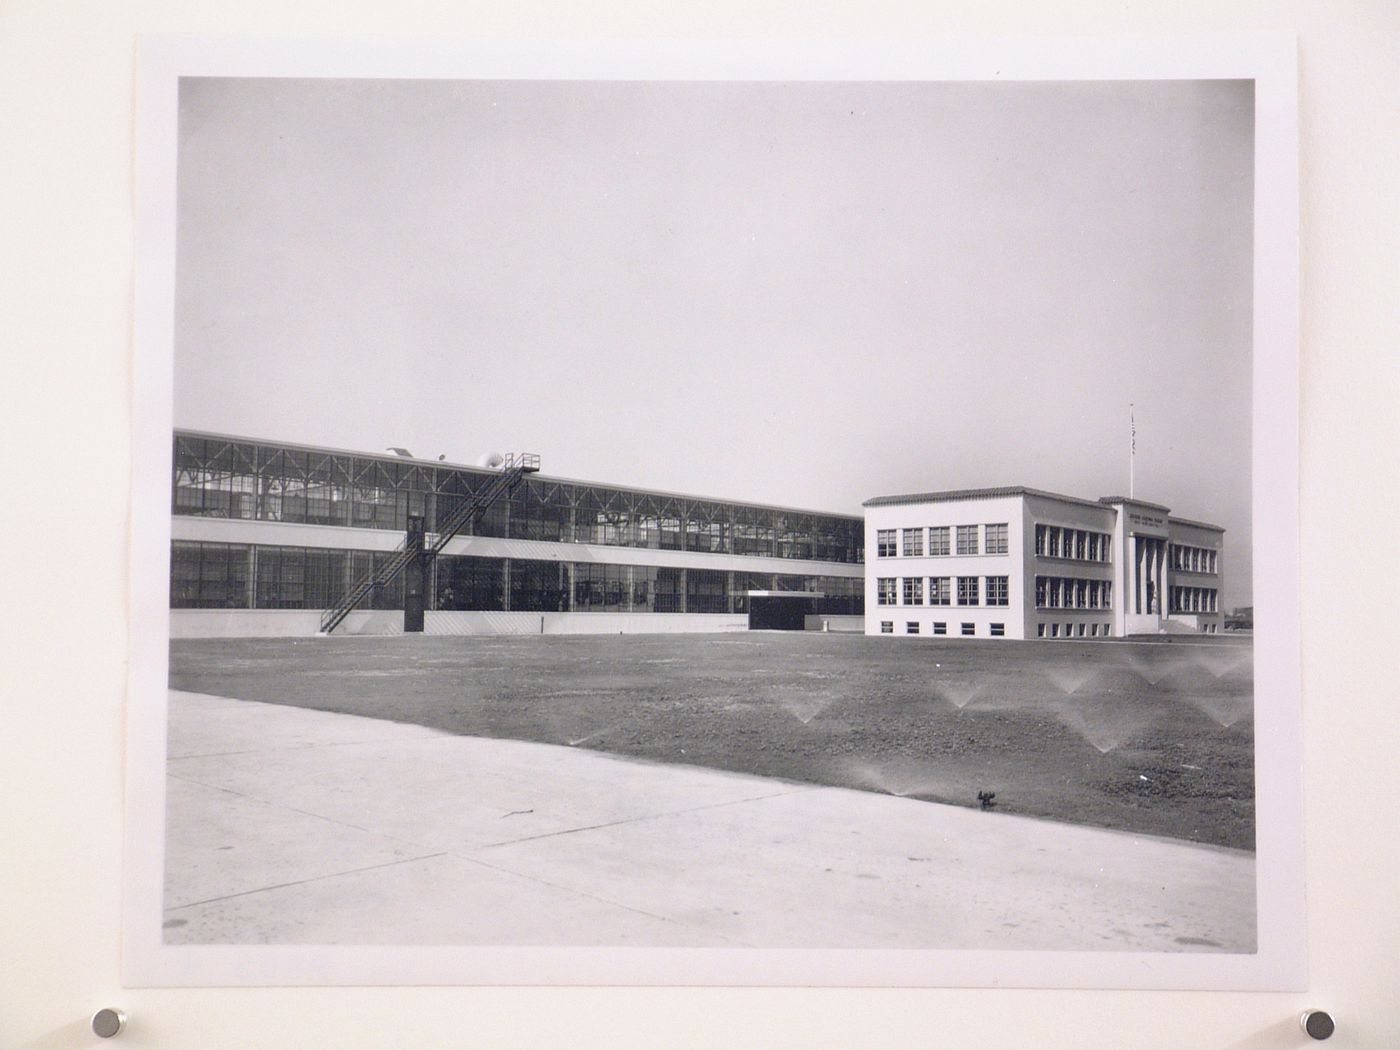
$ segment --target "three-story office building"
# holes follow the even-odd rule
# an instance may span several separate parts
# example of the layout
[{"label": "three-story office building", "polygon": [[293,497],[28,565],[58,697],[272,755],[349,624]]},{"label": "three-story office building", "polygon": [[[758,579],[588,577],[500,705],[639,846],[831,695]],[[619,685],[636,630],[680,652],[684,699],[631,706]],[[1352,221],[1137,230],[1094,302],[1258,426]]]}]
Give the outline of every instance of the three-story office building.
[{"label": "three-story office building", "polygon": [[1087,639],[1166,633],[1216,633],[1222,629],[1220,598],[1224,530],[1218,526],[1173,516],[1167,507],[1127,497],[1090,500],[1019,487],[882,496],[866,501],[866,634],[944,637]]}]

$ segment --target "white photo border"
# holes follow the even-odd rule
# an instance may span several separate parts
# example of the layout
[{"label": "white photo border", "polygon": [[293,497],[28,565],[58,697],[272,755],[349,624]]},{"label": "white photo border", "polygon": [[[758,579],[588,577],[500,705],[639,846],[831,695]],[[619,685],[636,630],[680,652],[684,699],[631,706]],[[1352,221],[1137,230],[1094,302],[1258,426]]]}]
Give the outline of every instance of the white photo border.
[{"label": "white photo border", "polygon": [[[1292,990],[1306,989],[1301,774],[1302,760],[1299,588],[1297,43],[1291,33],[1154,39],[948,38],[922,42],[842,41],[783,43],[752,41],[530,41],[435,44],[148,37],[139,41],[137,94],[134,402],[122,977],[128,987],[383,985],[757,985]],[[166,734],[169,645],[170,456],[172,417],[178,83],[181,76],[601,80],[1109,80],[1250,79],[1255,83],[1253,439],[1257,952],[1247,954],[851,949],[831,950],[169,945],[162,943]]]}]

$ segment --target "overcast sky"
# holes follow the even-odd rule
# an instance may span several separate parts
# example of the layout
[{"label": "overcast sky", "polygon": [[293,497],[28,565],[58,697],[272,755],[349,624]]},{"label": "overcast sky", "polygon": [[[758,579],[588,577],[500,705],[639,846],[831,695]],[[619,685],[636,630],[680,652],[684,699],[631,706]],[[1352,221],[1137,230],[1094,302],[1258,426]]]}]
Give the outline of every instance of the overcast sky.
[{"label": "overcast sky", "polygon": [[469,462],[487,450],[538,452],[552,475],[859,514],[862,499],[887,493],[1022,484],[1091,498],[1128,491],[1129,403],[1137,407],[1137,496],[1228,527],[1225,605],[1249,603],[1252,92],[1249,82],[881,83],[633,83],[185,79],[181,90],[174,418],[178,426],[377,452],[397,444],[419,456]]}]

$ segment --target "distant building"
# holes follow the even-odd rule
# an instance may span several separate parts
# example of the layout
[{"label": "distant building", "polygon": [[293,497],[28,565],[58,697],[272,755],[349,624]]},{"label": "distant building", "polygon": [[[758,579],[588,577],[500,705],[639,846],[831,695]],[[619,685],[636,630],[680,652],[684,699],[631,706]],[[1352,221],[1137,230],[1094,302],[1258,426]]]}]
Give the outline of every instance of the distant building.
[{"label": "distant building", "polygon": [[1224,617],[1224,630],[1253,630],[1253,606],[1248,606],[1234,608]]},{"label": "distant building", "polygon": [[1224,528],[1175,516],[1165,506],[1120,496],[1089,500],[1019,487],[883,496],[866,501],[866,633],[921,636],[1086,639],[1169,633],[1218,633],[1224,626],[1219,604]]}]

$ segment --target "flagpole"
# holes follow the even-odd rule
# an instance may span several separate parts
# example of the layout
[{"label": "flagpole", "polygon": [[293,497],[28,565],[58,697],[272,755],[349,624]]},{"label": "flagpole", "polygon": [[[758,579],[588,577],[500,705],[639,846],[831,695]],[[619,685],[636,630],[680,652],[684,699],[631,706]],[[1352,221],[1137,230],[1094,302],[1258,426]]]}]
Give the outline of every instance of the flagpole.
[{"label": "flagpole", "polygon": [[1130,477],[1129,494],[1130,498],[1135,498],[1135,464],[1136,436],[1134,403],[1130,403]]}]

